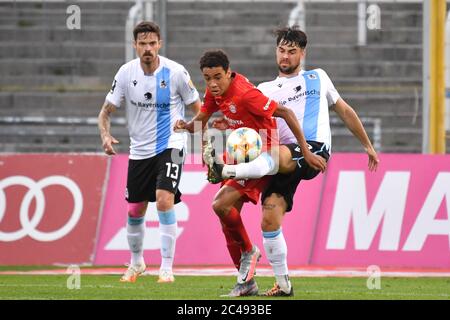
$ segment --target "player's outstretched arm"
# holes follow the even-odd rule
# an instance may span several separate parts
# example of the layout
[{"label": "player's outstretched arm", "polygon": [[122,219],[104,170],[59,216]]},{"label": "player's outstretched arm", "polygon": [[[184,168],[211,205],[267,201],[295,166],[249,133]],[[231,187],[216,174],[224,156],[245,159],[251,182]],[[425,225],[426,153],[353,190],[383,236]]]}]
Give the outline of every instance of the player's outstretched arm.
[{"label": "player's outstretched arm", "polygon": [[116,153],[113,147],[113,144],[117,144],[120,142],[110,134],[110,115],[117,109],[114,105],[107,101],[105,101],[98,116],[98,126],[102,142],[102,146],[104,151],[107,155],[115,155]]},{"label": "player's outstretched arm", "polygon": [[222,131],[228,129],[229,127],[228,121],[223,117],[219,117],[221,118],[214,119],[211,126],[212,128],[217,129]]},{"label": "player's outstretched arm", "polygon": [[191,108],[192,108],[192,111],[193,109],[195,115],[194,117],[198,115],[201,109],[201,101],[199,99],[194,102],[195,103],[190,104],[186,107]]},{"label": "player's outstretched arm", "polygon": [[358,116],[352,107],[345,102],[341,97],[336,102],[334,109],[335,111],[343,121],[347,127],[352,133],[361,143],[364,147],[367,154],[369,158],[368,167],[370,171],[376,171],[379,163],[379,159],[377,153],[374,148],[365,130],[363,125]]},{"label": "player's outstretched arm", "polygon": [[207,124],[208,121],[210,117],[210,114],[200,111],[197,114],[191,121],[187,122],[183,120],[177,120],[174,126],[174,131],[186,130],[191,133],[192,133],[199,130],[203,130]]},{"label": "player's outstretched arm", "polygon": [[326,168],[326,160],[320,156],[313,154],[309,149],[305,138],[303,132],[293,111],[288,108],[279,105],[273,114],[273,116],[283,118],[286,122],[288,126],[296,138],[300,147],[306,162],[313,168],[322,172],[324,172]]}]

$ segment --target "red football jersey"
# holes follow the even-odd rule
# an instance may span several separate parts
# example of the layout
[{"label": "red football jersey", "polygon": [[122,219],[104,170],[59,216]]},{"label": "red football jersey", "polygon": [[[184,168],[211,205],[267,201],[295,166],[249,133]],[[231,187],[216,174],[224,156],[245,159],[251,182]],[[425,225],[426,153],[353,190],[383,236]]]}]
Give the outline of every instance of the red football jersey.
[{"label": "red football jersey", "polygon": [[233,71],[232,76],[232,81],[229,87],[223,96],[213,96],[207,88],[201,111],[210,114],[220,110],[224,115],[224,117],[228,123],[230,129],[234,129],[242,127],[248,127],[256,130],[261,136],[264,145],[270,146],[278,144],[276,130],[276,122],[272,116],[277,107],[277,103],[265,96],[245,77]]}]

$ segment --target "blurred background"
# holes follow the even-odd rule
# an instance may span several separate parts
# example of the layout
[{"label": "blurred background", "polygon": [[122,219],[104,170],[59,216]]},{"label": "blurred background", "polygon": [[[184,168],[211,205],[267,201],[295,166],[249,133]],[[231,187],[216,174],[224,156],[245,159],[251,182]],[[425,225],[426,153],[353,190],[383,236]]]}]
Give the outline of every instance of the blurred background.
[{"label": "blurred background", "polygon": [[[255,84],[276,78],[274,29],[280,26],[299,24],[308,34],[307,56],[305,69],[322,68],[329,74],[339,92],[359,114],[377,150],[389,153],[420,153],[423,149],[423,108],[422,104],[423,54],[423,1],[309,1],[287,0],[272,1],[260,0],[155,0],[137,1],[0,1],[0,152],[102,152],[96,124],[96,118],[116,72],[120,66],[133,57],[132,40],[132,27],[143,19],[153,20],[162,26],[164,45],[162,54],[186,66],[200,92],[205,92],[197,61],[205,49],[222,48],[229,54],[233,69],[245,75]],[[333,151],[363,151],[359,143],[332,112]],[[124,110],[120,110],[113,118],[112,132],[120,141],[119,152],[129,152]]]}]

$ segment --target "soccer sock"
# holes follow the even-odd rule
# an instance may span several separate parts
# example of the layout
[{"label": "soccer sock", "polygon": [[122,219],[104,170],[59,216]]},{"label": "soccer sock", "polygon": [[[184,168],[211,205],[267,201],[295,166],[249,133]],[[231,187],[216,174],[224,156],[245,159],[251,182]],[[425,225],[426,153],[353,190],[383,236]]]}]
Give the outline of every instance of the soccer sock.
[{"label": "soccer sock", "polygon": [[222,225],[222,230],[225,236],[228,250],[234,264],[237,270],[239,270],[240,266],[241,249],[240,248],[239,244],[235,242],[230,233],[230,232],[227,227],[223,224]]},{"label": "soccer sock", "polygon": [[167,211],[158,211],[159,221],[159,226],[161,245],[161,265],[160,270],[172,270],[173,263],[176,243],[177,229],[177,224],[175,212],[173,208]]},{"label": "soccer sock", "polygon": [[144,217],[135,218],[131,217],[128,217],[127,226],[127,238],[129,246],[131,253],[131,265],[138,265],[144,263],[143,256],[143,243],[145,234],[145,230]]},{"label": "soccer sock", "polygon": [[230,236],[237,244],[241,250],[241,252],[248,252],[252,250],[252,243],[249,238],[239,212],[236,208],[232,207],[228,215],[221,217],[221,221],[223,225],[225,225]]},{"label": "soccer sock", "polygon": [[287,254],[287,247],[285,239],[283,234],[281,228],[279,230],[267,232],[263,231],[263,243],[269,262],[273,269],[277,282],[280,287],[284,292],[289,293],[291,288],[291,285],[288,277]]},{"label": "soccer sock", "polygon": [[255,179],[260,178],[270,173],[275,167],[275,163],[271,156],[268,153],[264,152],[252,161],[248,163],[241,163],[237,165],[224,165],[222,173],[222,178],[245,179]]}]

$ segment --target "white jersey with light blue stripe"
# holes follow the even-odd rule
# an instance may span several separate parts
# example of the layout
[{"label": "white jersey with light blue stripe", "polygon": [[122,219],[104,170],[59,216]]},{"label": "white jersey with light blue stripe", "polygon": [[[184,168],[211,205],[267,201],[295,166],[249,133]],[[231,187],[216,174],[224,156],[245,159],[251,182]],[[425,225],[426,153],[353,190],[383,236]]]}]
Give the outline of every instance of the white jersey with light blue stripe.
[{"label": "white jersey with light blue stripe", "polygon": [[[324,70],[320,69],[316,69],[308,71],[301,70],[298,75],[291,77],[278,77],[273,81],[261,83],[258,88],[266,96],[276,101],[281,105],[289,108],[293,110],[303,130],[306,140],[310,140],[325,143],[331,148],[331,137],[329,117],[329,106],[333,105],[340,97],[332,82]],[[297,140],[289,128],[284,119],[276,117],[279,132],[280,144],[296,143]]]},{"label": "white jersey with light blue stripe", "polygon": [[132,60],[121,67],[115,77],[111,90],[106,97],[107,101],[118,107],[124,102],[126,109],[128,128],[130,136],[130,159],[144,159],[152,157],[169,148],[175,148],[179,149],[186,148],[187,137],[186,133],[177,133],[173,131],[174,123],[180,119],[184,119],[185,106],[194,103],[200,96],[191,81],[189,74],[183,66],[159,55],[159,66],[152,75],[145,75],[140,64],[140,58]]}]

